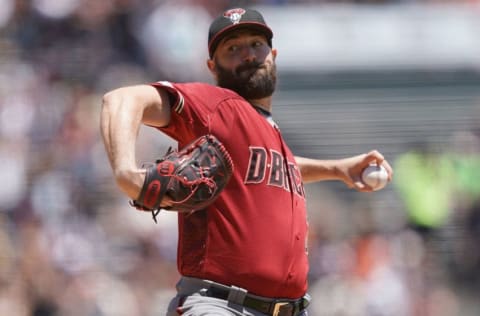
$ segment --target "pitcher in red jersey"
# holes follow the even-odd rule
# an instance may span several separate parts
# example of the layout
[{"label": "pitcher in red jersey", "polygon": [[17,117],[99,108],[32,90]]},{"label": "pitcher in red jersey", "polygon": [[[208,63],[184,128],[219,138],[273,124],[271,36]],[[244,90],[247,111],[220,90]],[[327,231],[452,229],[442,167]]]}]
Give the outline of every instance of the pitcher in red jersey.
[{"label": "pitcher in red jersey", "polygon": [[306,308],[310,299],[307,293],[308,262],[306,244],[308,226],[307,222],[304,183],[326,180],[340,180],[351,188],[368,193],[371,189],[360,181],[361,172],[368,164],[375,163],[386,167],[391,181],[392,169],[381,153],[375,150],[349,158],[334,160],[323,160],[298,157],[291,152],[271,114],[272,100],[276,82],[276,49],[272,48],[273,33],[260,13],[254,10],[238,8],[224,12],[211,23],[208,39],[209,58],[207,65],[218,86],[200,83],[176,83],[161,81],[155,83],[120,88],[107,93],[102,100],[101,128],[106,150],[119,188],[133,201],[137,198],[143,183],[145,171],[138,167],[135,157],[135,147],[138,129],[142,123],[151,126],[175,139],[181,147],[202,135],[213,134],[224,144],[234,162],[234,174],[224,190],[211,206],[191,213],[179,213],[178,270],[182,276],[177,285],[177,295],[170,304],[167,315],[307,315]]}]

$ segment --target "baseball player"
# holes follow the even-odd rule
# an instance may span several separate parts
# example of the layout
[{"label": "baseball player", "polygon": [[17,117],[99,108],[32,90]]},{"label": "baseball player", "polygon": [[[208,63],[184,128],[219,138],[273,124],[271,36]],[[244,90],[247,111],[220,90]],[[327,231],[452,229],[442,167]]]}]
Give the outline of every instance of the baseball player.
[{"label": "baseball player", "polygon": [[[368,192],[372,190],[360,181],[361,171],[372,162],[386,167],[391,180],[392,169],[381,153],[375,150],[356,156],[335,160],[322,160],[297,157],[291,152],[272,116],[272,95],[275,89],[277,49],[272,48],[273,33],[260,13],[250,9],[236,8],[224,12],[211,23],[208,36],[209,58],[206,64],[218,84],[160,82],[120,88],[107,93],[103,99],[101,126],[103,138],[117,184],[137,208],[149,210],[166,208],[181,209],[182,202],[195,193],[196,185],[174,184],[156,178],[165,176],[170,179],[187,178],[177,175],[170,163],[147,169],[138,167],[135,156],[135,147],[138,130],[141,124],[153,127],[175,139],[181,150],[204,135],[213,135],[231,160],[231,166],[216,174],[218,183],[227,169],[231,171],[228,182],[221,185],[215,197],[198,209],[190,205],[191,211],[179,211],[178,271],[182,276],[177,285],[177,295],[170,303],[167,315],[269,315],[278,316],[307,315],[306,308],[310,299],[307,293],[307,238],[308,230],[304,183],[326,180],[340,180],[353,189]],[[209,164],[217,165],[224,157],[213,154],[203,161],[191,183],[197,183]],[[186,190],[185,198],[173,198],[175,192]],[[164,186],[171,186],[160,194]]]}]

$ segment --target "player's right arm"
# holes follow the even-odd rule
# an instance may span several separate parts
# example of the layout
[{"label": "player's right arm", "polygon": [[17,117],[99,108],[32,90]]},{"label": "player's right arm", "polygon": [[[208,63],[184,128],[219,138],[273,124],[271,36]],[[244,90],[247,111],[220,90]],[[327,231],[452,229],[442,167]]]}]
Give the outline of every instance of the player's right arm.
[{"label": "player's right arm", "polygon": [[162,89],[157,89],[149,85],[140,85],[136,86],[125,87],[110,91],[103,96],[101,115],[101,132],[105,147],[113,172],[116,182],[120,188],[126,195],[132,199],[137,199],[145,178],[145,170],[138,168],[135,155],[135,147],[137,137],[141,124],[159,127],[168,125],[170,118],[170,104],[167,92]]},{"label": "player's right arm", "polygon": [[341,180],[349,187],[357,190],[370,192],[371,188],[366,187],[361,180],[361,175],[363,171],[369,164],[374,163],[378,165],[383,165],[387,171],[389,180],[390,181],[393,175],[393,169],[381,153],[376,150],[369,151],[370,152],[342,159],[326,160],[312,159],[296,156],[295,158],[301,174],[304,183],[308,183],[327,180]]}]

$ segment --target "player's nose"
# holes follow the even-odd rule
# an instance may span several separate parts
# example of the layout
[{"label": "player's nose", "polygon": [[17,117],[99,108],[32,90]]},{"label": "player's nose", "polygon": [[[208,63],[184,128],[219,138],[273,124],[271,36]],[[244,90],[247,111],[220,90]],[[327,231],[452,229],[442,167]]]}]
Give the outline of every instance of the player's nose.
[{"label": "player's nose", "polygon": [[255,50],[251,47],[247,46],[242,49],[242,56],[243,62],[252,62],[256,60]]}]

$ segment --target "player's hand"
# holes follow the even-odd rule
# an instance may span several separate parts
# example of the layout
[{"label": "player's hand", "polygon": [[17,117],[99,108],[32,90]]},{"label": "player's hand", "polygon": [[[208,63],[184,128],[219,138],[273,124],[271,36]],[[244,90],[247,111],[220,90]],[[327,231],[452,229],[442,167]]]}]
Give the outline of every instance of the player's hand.
[{"label": "player's hand", "polygon": [[361,180],[361,175],[363,171],[368,165],[373,164],[382,165],[387,170],[388,176],[388,181],[391,181],[393,176],[393,170],[388,162],[381,153],[376,150],[369,151],[371,152],[347,158],[341,160],[339,164],[338,169],[340,177],[345,184],[350,188],[352,188],[362,192],[371,192],[373,188],[367,187]]}]

